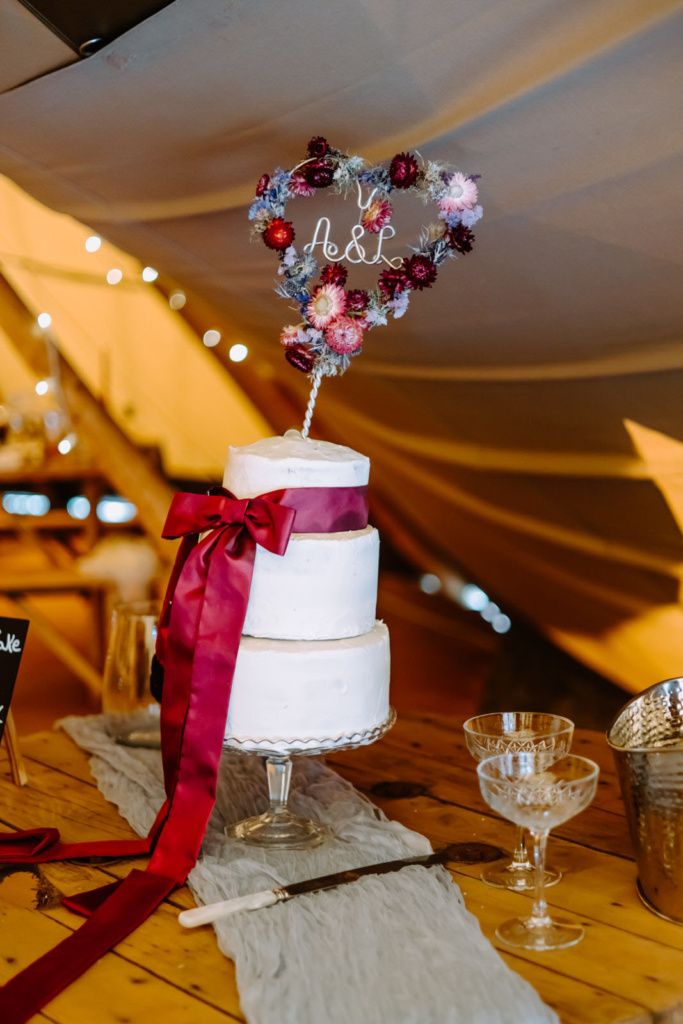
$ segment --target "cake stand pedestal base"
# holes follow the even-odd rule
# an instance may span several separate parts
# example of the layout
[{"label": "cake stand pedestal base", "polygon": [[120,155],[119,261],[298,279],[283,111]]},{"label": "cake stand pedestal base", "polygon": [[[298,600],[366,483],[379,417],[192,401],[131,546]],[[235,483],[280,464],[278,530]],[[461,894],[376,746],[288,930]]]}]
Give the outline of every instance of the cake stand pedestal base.
[{"label": "cake stand pedestal base", "polygon": [[261,815],[245,819],[225,828],[225,834],[251,845],[271,849],[304,849],[319,845],[332,835],[331,829],[319,822],[294,815],[287,806],[291,778],[292,762],[289,755],[271,755],[267,757],[266,763],[269,797],[269,809]]},{"label": "cake stand pedestal base", "polygon": [[[245,754],[255,753],[265,757],[268,783],[269,807],[263,814],[240,821],[225,828],[226,836],[260,848],[297,850],[317,846],[331,838],[334,833],[326,824],[294,815],[287,806],[292,772],[291,755],[320,756],[333,750],[350,749],[374,742],[387,732],[395,722],[396,714],[392,707],[388,718],[376,728],[337,737],[334,741],[326,740],[291,741],[277,740],[239,740],[227,738],[226,748]],[[288,741],[289,751],[267,750],[268,742],[282,746]]]}]

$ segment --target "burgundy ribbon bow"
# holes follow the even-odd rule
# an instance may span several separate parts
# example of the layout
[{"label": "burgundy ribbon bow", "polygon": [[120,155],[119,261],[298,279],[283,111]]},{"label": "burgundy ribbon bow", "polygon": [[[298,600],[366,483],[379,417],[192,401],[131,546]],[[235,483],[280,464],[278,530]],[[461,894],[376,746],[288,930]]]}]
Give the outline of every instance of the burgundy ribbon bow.
[{"label": "burgundy ribbon bow", "polygon": [[161,724],[166,799],[146,839],[61,844],[57,829],[37,829],[26,832],[0,833],[0,862],[29,863],[80,857],[152,854],[146,871],[133,870],[121,881],[63,900],[64,904],[90,918],[75,932],[0,988],[0,1021],[4,1024],[23,1024],[102,955],[134,930],[176,886],[181,885],[194,865],[214,803],[232,679],[249,598],[256,543],[277,554],[284,555],[292,531],[318,533],[363,529],[367,524],[367,487],[283,489],[242,501],[221,488],[207,495],[178,494],[174,497],[162,536],[182,539],[164,602],[156,651],[165,668]]}]

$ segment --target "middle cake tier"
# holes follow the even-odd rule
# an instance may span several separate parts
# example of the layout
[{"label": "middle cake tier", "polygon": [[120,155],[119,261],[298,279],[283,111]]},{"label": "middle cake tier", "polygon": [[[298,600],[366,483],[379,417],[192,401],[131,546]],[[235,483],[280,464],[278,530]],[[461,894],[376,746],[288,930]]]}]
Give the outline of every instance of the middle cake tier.
[{"label": "middle cake tier", "polygon": [[379,536],[377,529],[368,527],[363,530],[328,534],[292,534],[285,556],[279,556],[257,545],[249,602],[243,631],[245,635],[285,640],[328,640],[358,636],[372,630],[375,620],[378,578]]}]

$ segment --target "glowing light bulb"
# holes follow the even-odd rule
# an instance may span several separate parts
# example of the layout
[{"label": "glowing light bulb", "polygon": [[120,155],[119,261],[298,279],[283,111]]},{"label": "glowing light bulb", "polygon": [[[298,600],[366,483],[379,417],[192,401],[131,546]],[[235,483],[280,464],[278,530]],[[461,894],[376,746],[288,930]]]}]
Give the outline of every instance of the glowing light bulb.
[{"label": "glowing light bulb", "polygon": [[50,314],[45,312],[38,315],[37,320],[38,324],[40,328],[44,329],[48,328],[51,324],[52,320]]},{"label": "glowing light bulb", "polygon": [[221,341],[221,335],[219,331],[214,329],[211,329],[206,331],[203,337],[203,342],[206,347],[214,347]]},{"label": "glowing light bulb", "polygon": [[238,343],[231,346],[228,354],[231,361],[240,362],[247,358],[248,353],[248,349],[246,345]]},{"label": "glowing light bulb", "polygon": [[151,282],[155,281],[158,277],[158,271],[151,267],[147,266],[142,271],[142,277],[143,281],[147,282]]},{"label": "glowing light bulb", "polygon": [[35,390],[38,395],[43,396],[48,392],[49,388],[49,382],[46,380],[40,380],[35,386]]},{"label": "glowing light bulb", "polygon": [[480,612],[481,617],[486,621],[493,624],[494,619],[502,613],[499,607],[495,602],[490,601]]},{"label": "glowing light bulb", "polygon": [[488,595],[480,588],[474,584],[465,584],[460,591],[459,600],[460,604],[466,609],[481,612],[489,603]]},{"label": "glowing light bulb", "polygon": [[123,277],[123,273],[119,268],[114,268],[109,270],[106,276],[106,280],[110,285],[114,285],[119,284]]},{"label": "glowing light bulb", "polygon": [[68,499],[66,506],[68,514],[73,518],[80,520],[86,519],[90,513],[91,508],[90,501],[83,495],[77,495]]},{"label": "glowing light bulb", "polygon": [[87,238],[85,243],[85,247],[88,252],[96,252],[100,248],[101,244],[101,237],[94,235]]},{"label": "glowing light bulb", "polygon": [[494,618],[491,623],[492,628],[496,633],[503,634],[509,631],[511,627],[511,619],[505,614],[501,613]]},{"label": "glowing light bulb", "polygon": [[426,573],[421,576],[419,582],[420,589],[427,594],[436,594],[441,588],[441,581],[437,575],[430,573]]},{"label": "glowing light bulb", "polygon": [[121,523],[130,522],[137,514],[137,509],[135,505],[123,498],[116,496],[105,496],[98,503],[96,509],[97,518],[102,522],[109,523]]},{"label": "glowing light bulb", "polygon": [[65,437],[58,443],[57,447],[59,452],[64,455],[70,452],[72,448],[72,444],[69,438]]},{"label": "glowing light bulb", "polygon": [[174,291],[169,298],[169,304],[172,309],[177,310],[182,309],[185,305],[187,300],[185,294],[181,291]]}]

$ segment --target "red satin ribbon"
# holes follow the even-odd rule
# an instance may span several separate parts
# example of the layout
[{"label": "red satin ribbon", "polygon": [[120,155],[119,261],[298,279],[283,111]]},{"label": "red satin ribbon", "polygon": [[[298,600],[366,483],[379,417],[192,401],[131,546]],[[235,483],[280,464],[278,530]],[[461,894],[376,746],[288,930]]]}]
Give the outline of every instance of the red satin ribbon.
[{"label": "red satin ribbon", "polygon": [[161,718],[162,750],[166,799],[146,839],[61,844],[58,831],[50,828],[0,834],[0,863],[31,863],[96,856],[129,856],[152,852],[146,872],[133,869],[124,880],[63,900],[64,904],[89,918],[77,931],[0,988],[0,1021],[4,1024],[23,1024],[108,950],[134,930],[176,886],[182,885],[195,863],[213,805],[232,680],[249,597],[256,543],[283,556],[293,530],[312,534],[361,529],[367,526],[367,487],[282,489],[251,499],[239,500],[220,487],[208,495],[176,494],[162,536],[182,539],[162,610],[157,651],[165,670]]}]

